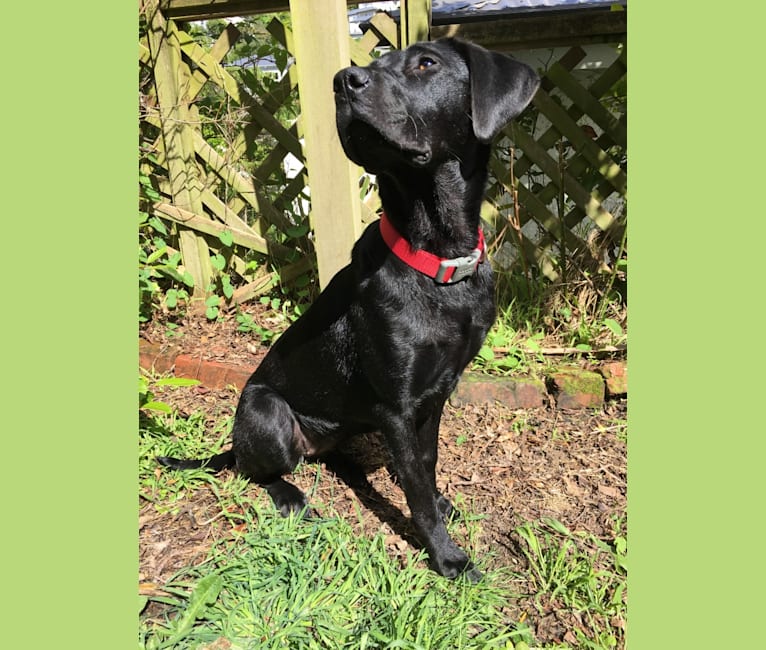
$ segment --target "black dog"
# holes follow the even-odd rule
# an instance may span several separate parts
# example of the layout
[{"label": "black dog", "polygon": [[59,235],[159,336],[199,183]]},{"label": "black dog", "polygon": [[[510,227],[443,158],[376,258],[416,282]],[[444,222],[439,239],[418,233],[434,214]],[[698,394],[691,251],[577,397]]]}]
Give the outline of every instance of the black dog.
[{"label": "black dog", "polygon": [[474,582],[482,576],[448,534],[444,521],[453,512],[450,502],[437,491],[435,480],[438,432],[443,407],[464,369],[478,351],[495,317],[492,271],[486,259],[479,217],[491,140],[506,123],[521,112],[535,93],[540,81],[531,68],[511,58],[459,40],[446,39],[388,53],[364,68],[352,67],[339,71],[334,79],[338,132],[347,157],[377,175],[385,215],[367,228],[353,248],[351,264],[339,271],[308,311],[277,340],[243,390],[233,424],[233,449],[201,462],[159,458],[162,463],[173,468],[205,467],[216,470],[232,466],[266,488],[282,514],[307,512],[306,495],[283,479],[303,458],[320,456],[356,433],[382,431],[417,528],[435,570],[448,578],[464,573]]}]

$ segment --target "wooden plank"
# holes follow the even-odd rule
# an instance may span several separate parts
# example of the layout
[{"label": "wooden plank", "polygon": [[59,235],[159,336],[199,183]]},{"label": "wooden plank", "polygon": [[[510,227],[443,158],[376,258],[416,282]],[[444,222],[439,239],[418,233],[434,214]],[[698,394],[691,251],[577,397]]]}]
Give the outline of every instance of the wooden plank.
[{"label": "wooden plank", "polygon": [[431,28],[431,0],[400,0],[400,47],[403,48],[420,41],[426,41],[430,40]]},{"label": "wooden plank", "polygon": [[577,180],[565,171],[562,175],[557,161],[553,160],[545,150],[522,128],[517,125],[512,126],[513,139],[518,145],[541,169],[558,187],[562,187],[572,200],[582,208],[587,216],[591,218],[602,230],[608,229],[614,221],[614,217],[586,190],[581,186]]},{"label": "wooden plank", "polygon": [[216,41],[210,51],[206,52],[184,32],[179,32],[183,35],[182,42],[182,50],[199,65],[201,69],[195,70],[192,75],[189,92],[191,102],[196,98],[206,82],[209,80],[214,82],[227,92],[229,88],[238,95],[237,83],[224,68],[220,66],[220,62],[234,45],[241,33],[233,24],[229,24]]},{"label": "wooden plank", "polygon": [[[224,30],[207,54],[209,58],[207,64],[208,70],[213,63],[220,62],[238,38],[240,33],[235,26],[230,24]],[[209,79],[208,75],[200,69],[195,69],[191,74],[187,90],[188,102],[193,102]],[[170,28],[182,44],[182,49],[191,57],[198,51],[190,46],[190,42],[196,45],[188,34],[179,29],[173,23],[169,23]],[[229,76],[219,65],[222,74]],[[234,80],[232,79],[226,83],[230,85]],[[155,144],[155,148],[159,147],[158,140]]]},{"label": "wooden plank", "polygon": [[291,210],[291,204],[307,186],[308,176],[305,166],[296,176],[287,183],[279,197],[276,198],[273,203],[275,208],[279,210]]},{"label": "wooden plank", "polygon": [[236,191],[251,205],[258,211],[261,211],[251,178],[244,176],[231,166],[226,158],[218,153],[212,146],[208,144],[200,133],[196,132],[194,136],[194,147],[196,152],[209,168],[215,172],[230,186]]},{"label": "wooden plank", "polygon": [[222,200],[209,190],[203,191],[203,201],[205,205],[223,224],[232,229],[249,235],[252,239],[252,244],[247,247],[263,254],[270,254],[270,249],[269,244],[266,239],[256,232],[224,203]]},{"label": "wooden plank", "polygon": [[293,83],[293,80],[287,75],[279,82],[268,90],[266,88],[256,73],[251,70],[242,70],[241,74],[243,81],[252,97],[257,97],[262,106],[273,115],[276,114],[297,87],[297,83]]},{"label": "wooden plank", "polygon": [[147,65],[151,65],[151,54],[149,50],[148,45],[143,42],[139,42],[139,61]]},{"label": "wooden plank", "polygon": [[248,111],[253,120],[265,128],[287,151],[300,158],[303,154],[301,145],[297,138],[287,129],[268,111],[261,106],[256,101],[248,106]]},{"label": "wooden plank", "polygon": [[[559,280],[559,275],[551,261],[551,256],[545,248],[538,246],[528,238],[519,236],[508,220],[501,214],[493,203],[485,200],[482,205],[482,218],[493,224],[497,232],[501,233],[504,229],[510,229],[513,234],[516,246],[521,249],[521,255],[528,264],[537,266],[540,271],[552,281]],[[522,212],[522,225],[530,220],[524,218],[524,213]]]},{"label": "wooden plank", "polygon": [[159,202],[153,204],[154,212],[184,226],[186,228],[217,237],[226,232],[230,232],[234,243],[255,250],[266,253],[264,240],[251,232],[246,232],[203,216],[191,212],[169,203]]},{"label": "wooden plank", "polygon": [[[202,138],[201,134],[195,134],[195,141],[202,157],[210,162],[212,169],[251,207],[255,210],[259,217],[283,230],[290,226],[285,217],[274,208],[255,188],[251,178],[242,176],[238,171],[231,168],[225,159],[221,156]],[[218,198],[208,189],[203,188],[201,194],[202,201],[215,215],[220,217],[221,211],[211,197]],[[161,142],[157,153],[157,164],[164,169],[169,169]],[[160,121],[148,115],[147,121],[158,126]],[[265,229],[258,228],[261,232],[251,231],[256,235],[262,237],[262,233]],[[236,215],[237,211],[228,206],[227,211]],[[276,249],[271,245],[270,253],[274,253]],[[173,193],[168,185],[168,193]]]},{"label": "wooden plank", "polygon": [[[162,7],[166,16],[184,20],[198,20],[229,17],[284,12],[289,10],[289,0],[162,0]],[[358,0],[346,0],[346,5],[353,5],[358,4]],[[320,0],[314,0],[320,4]]]},{"label": "wooden plank", "polygon": [[[571,70],[575,67],[585,58],[586,54],[582,48],[576,46],[571,48],[556,62],[566,70]],[[552,147],[562,135],[560,133],[553,124],[546,132],[536,138],[539,144],[546,150]],[[517,177],[520,177],[527,172],[532,163],[531,159],[523,155],[515,164],[515,172]],[[541,81],[541,88],[549,92],[556,88],[552,81],[543,74]],[[570,107],[569,112],[570,116],[575,120],[581,118],[583,113],[576,108]],[[506,129],[506,134],[510,136],[510,131]]]},{"label": "wooden plank", "polygon": [[194,137],[195,150],[201,158],[214,171],[252,207],[260,214],[283,229],[289,225],[283,216],[274,209],[272,205],[258,193],[250,176],[244,176],[229,165],[225,158],[216,152],[204,139],[201,134],[195,132]]},{"label": "wooden plank", "polygon": [[627,179],[625,174],[619,166],[612,160],[610,156],[593,142],[559,104],[554,101],[548,94],[540,89],[533,99],[534,106],[539,109],[572,144],[577,150],[582,152],[591,163],[621,194],[625,195],[627,191]]},{"label": "wooden plank", "polygon": [[625,43],[623,43],[623,48],[619,57],[605,70],[603,74],[590,85],[588,89],[595,96],[599,98],[603,97],[611,88],[627,74],[627,48]]},{"label": "wooden plank", "polygon": [[377,37],[372,33],[368,39],[365,34],[360,40],[349,37],[350,62],[354,65],[362,67],[367,65],[374,59],[370,52],[375,46],[368,47],[369,40],[374,40],[377,45]]},{"label": "wooden plank", "polygon": [[533,15],[522,13],[507,17],[502,17],[459,24],[434,25],[431,30],[433,39],[448,36],[457,36],[494,50],[503,51],[514,51],[537,48],[559,47],[563,46],[621,42],[625,39],[627,31],[627,12],[612,12],[608,7],[603,9],[568,11],[556,13],[547,11]]},{"label": "wooden plank", "polygon": [[397,49],[401,49],[399,38],[399,32],[397,23],[388,15],[382,12],[374,15],[370,22],[373,31],[375,31],[381,39]]},{"label": "wooden plank", "polygon": [[626,129],[620,123],[619,118],[610,113],[602,104],[567,71],[561,66],[556,63],[546,72],[546,76],[555,82],[557,87],[561,90],[596,124],[609,135],[613,142],[624,148],[627,146]]},{"label": "wooden plank", "polygon": [[[568,250],[575,250],[583,248],[586,244],[567,228],[563,219],[553,213],[547,208],[547,204],[522,184],[518,183],[519,202],[534,220],[557,239],[560,239],[563,231]],[[501,163],[498,158],[494,157],[490,161],[490,166],[495,178],[506,190],[510,195],[513,191],[508,177],[509,171],[503,169]]]},{"label": "wooden plank", "polygon": [[242,304],[254,298],[267,292],[278,283],[279,279],[278,275],[274,272],[264,275],[234,290],[232,297],[232,302],[236,304]]},{"label": "wooden plank", "polygon": [[350,59],[346,3],[341,0],[330,0],[320,3],[310,0],[290,0],[293,25],[294,53],[296,58],[307,167],[310,171],[311,205],[310,219],[314,229],[320,286],[324,288],[336,272],[348,263],[352,247],[361,230],[361,212],[358,191],[359,169],[350,163],[343,153],[335,127],[335,112],[332,97],[332,79],[338,70],[348,65]]},{"label": "wooden plank", "polygon": [[[159,121],[162,132],[174,203],[180,208],[192,212],[202,212],[199,180],[196,176],[196,169],[189,107],[186,101],[189,79],[188,70],[182,62],[180,45],[172,27],[160,13],[157,0],[146,0],[146,13],[148,28],[148,45],[152,57],[155,85],[157,92]],[[193,300],[201,302],[205,297],[213,275],[208,247],[204,239],[189,231],[180,231],[179,243],[185,266],[194,279]]]}]

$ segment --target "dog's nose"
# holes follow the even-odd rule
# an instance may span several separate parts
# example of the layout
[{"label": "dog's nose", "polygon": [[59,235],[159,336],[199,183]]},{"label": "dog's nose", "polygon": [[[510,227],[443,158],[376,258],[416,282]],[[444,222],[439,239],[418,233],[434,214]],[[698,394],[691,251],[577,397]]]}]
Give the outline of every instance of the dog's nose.
[{"label": "dog's nose", "polygon": [[351,93],[357,93],[365,88],[370,83],[370,77],[368,71],[364,68],[354,66],[343,69],[335,75],[333,83],[334,93],[345,91]]}]

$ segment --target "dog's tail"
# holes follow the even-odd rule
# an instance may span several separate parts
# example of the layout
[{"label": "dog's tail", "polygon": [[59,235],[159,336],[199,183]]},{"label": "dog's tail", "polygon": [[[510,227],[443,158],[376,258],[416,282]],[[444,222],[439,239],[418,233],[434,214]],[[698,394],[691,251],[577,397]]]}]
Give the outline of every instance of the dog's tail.
[{"label": "dog's tail", "polygon": [[201,468],[216,472],[223,469],[235,467],[236,461],[233,450],[229,450],[206,459],[198,460],[191,460],[160,456],[157,457],[157,461],[162,465],[171,468],[180,470]]}]

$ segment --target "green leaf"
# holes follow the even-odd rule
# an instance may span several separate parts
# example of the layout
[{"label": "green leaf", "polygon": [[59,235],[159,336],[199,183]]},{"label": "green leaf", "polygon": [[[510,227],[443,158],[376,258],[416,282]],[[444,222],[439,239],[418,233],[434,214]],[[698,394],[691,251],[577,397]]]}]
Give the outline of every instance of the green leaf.
[{"label": "green leaf", "polygon": [[205,302],[205,305],[209,307],[214,307],[219,305],[221,301],[221,300],[220,296],[212,295],[207,298]]},{"label": "green leaf", "polygon": [[227,299],[231,299],[234,292],[234,288],[231,283],[230,277],[227,274],[222,277],[222,290],[224,295]]},{"label": "green leaf", "polygon": [[540,344],[532,338],[525,339],[524,345],[528,348],[527,349],[533,352],[540,352],[541,348]]},{"label": "green leaf", "polygon": [[175,634],[169,639],[162,643],[162,647],[169,647],[175,645],[188,634],[196,620],[202,617],[207,606],[212,605],[216,600],[223,586],[223,578],[219,575],[214,574],[201,579],[192,593],[189,599],[189,604],[178,624]]},{"label": "green leaf", "polygon": [[149,225],[157,231],[161,233],[166,236],[168,235],[168,231],[165,225],[162,220],[155,216],[152,216],[148,221]]},{"label": "green leaf", "polygon": [[180,252],[176,252],[167,258],[166,264],[175,268],[179,264],[181,260],[181,256]]},{"label": "green leaf", "polygon": [[196,379],[189,378],[175,377],[170,378],[166,378],[158,379],[154,385],[161,386],[182,387],[199,385],[200,381]]},{"label": "green leaf", "polygon": [[173,289],[169,289],[166,293],[165,300],[166,305],[169,309],[173,309],[177,306],[178,300],[178,294],[177,290]]},{"label": "green leaf", "polygon": [[218,307],[212,306],[211,306],[206,309],[206,316],[209,320],[213,320],[217,318],[219,311]]},{"label": "green leaf", "polygon": [[149,401],[141,406],[142,409],[155,411],[167,413],[171,413],[172,409],[169,405],[163,402],[155,401]]},{"label": "green leaf", "polygon": [[163,246],[163,247],[157,250],[148,256],[146,260],[146,264],[152,264],[162,257],[162,256],[166,254],[167,250],[167,246]]},{"label": "green leaf", "polygon": [[487,361],[494,360],[495,356],[494,352],[492,348],[488,346],[483,346],[479,351],[478,355],[483,359]]},{"label": "green leaf", "polygon": [[225,268],[226,264],[226,260],[224,256],[220,254],[216,254],[211,257],[211,264],[216,270],[221,271]]},{"label": "green leaf", "polygon": [[519,367],[520,362],[518,358],[510,354],[498,359],[494,361],[494,365],[499,368],[512,369]]},{"label": "green leaf", "polygon": [[285,233],[291,238],[298,238],[304,236],[308,233],[309,229],[308,224],[303,224],[296,226],[285,229]]},{"label": "green leaf", "polygon": [[230,230],[226,230],[217,235],[222,244],[227,247],[231,247],[233,243],[233,235]]},{"label": "green leaf", "polygon": [[155,190],[151,187],[145,186],[144,189],[144,194],[149,200],[154,201],[158,201],[161,199],[161,195]]},{"label": "green leaf", "polygon": [[541,519],[544,523],[555,531],[563,535],[567,536],[571,536],[571,531],[559,521],[552,518],[546,517]]},{"label": "green leaf", "polygon": [[604,320],[604,324],[614,335],[618,337],[623,335],[623,330],[619,323],[613,319],[609,318]]},{"label": "green leaf", "polygon": [[154,267],[156,271],[163,275],[172,279],[178,282],[182,282],[186,284],[186,280],[185,275],[187,274],[182,275],[173,267],[166,265],[162,265]]}]

